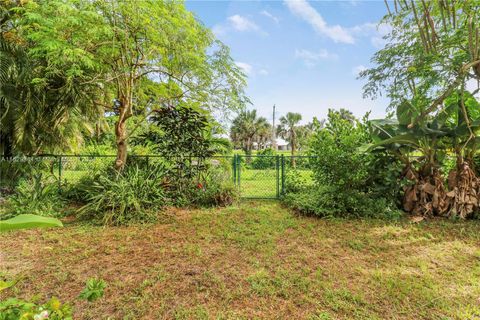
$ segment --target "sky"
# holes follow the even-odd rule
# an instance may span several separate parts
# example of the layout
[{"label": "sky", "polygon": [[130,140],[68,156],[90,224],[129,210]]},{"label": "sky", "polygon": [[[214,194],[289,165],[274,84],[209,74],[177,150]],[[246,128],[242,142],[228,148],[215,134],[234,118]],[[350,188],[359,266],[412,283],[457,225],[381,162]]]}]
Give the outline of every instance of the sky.
[{"label": "sky", "polygon": [[248,77],[248,86],[246,92],[252,102],[250,109],[256,109],[261,116],[272,119],[272,106],[276,104],[277,118],[289,112],[298,112],[302,114],[304,123],[310,121],[313,117],[324,118],[329,108],[347,108],[359,117],[363,116],[367,111],[371,111],[370,119],[384,117],[388,103],[386,99],[371,100],[362,98],[362,88],[365,81],[357,79],[358,72],[372,65],[370,60],[374,53],[384,46],[383,35],[388,31],[388,27],[377,25],[386,12],[384,1],[309,1],[305,0],[269,1],[211,1],[191,0],[186,2],[186,6],[208,27],[212,29],[216,36],[231,49],[231,54],[237,65],[242,68]]}]

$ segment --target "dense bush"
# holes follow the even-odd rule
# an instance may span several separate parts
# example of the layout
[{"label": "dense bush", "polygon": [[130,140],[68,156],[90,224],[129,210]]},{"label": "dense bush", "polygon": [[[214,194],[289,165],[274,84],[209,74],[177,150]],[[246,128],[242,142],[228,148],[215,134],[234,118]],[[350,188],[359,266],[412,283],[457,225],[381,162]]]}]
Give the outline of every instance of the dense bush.
[{"label": "dense bush", "polygon": [[239,196],[238,190],[232,182],[229,172],[225,167],[220,165],[221,166],[212,166],[206,171],[202,181],[198,183],[192,194],[191,204],[201,206],[228,206],[238,200]]},{"label": "dense bush", "polygon": [[302,190],[286,194],[283,200],[288,206],[297,211],[304,214],[310,214],[322,217],[331,217],[354,218],[368,217],[372,218],[385,217],[393,218],[399,216],[399,212],[394,204],[384,198],[378,197],[373,197],[369,194],[353,190],[349,192],[340,192],[337,187],[327,186],[315,186],[306,188]]},{"label": "dense bush", "polygon": [[308,171],[306,172],[301,170],[295,169],[289,169],[285,171],[284,183],[285,181],[285,190],[284,188],[285,193],[294,193],[302,191],[306,189],[311,186],[313,182]]},{"label": "dense bush", "polygon": [[253,159],[250,165],[251,169],[274,169],[276,165],[276,163],[275,152],[270,148],[266,148],[268,149],[260,150],[258,151],[256,156]]},{"label": "dense bush", "polygon": [[300,181],[289,182],[287,177],[287,193],[284,199],[286,203],[301,212],[322,216],[349,217],[361,217],[384,216],[396,211],[394,203],[396,192],[384,191],[393,186],[396,181],[395,175],[399,174],[396,165],[388,163],[388,159],[381,156],[358,151],[362,144],[368,143],[370,138],[368,128],[364,123],[356,120],[343,118],[341,114],[329,110],[328,121],[324,127],[317,123],[313,133],[309,150],[311,155],[310,162],[313,172],[314,187],[306,187],[299,175],[294,178]]},{"label": "dense bush", "polygon": [[1,158],[0,161],[0,188],[5,189],[10,192],[12,192],[22,180],[30,178],[35,174],[42,173],[52,173],[54,167],[57,163],[57,159],[54,157],[12,157],[7,159]]},{"label": "dense bush", "polygon": [[135,166],[127,167],[121,172],[117,172],[111,169],[99,173],[92,177],[85,177],[76,187],[75,197],[86,204],[79,211],[81,217],[93,219],[107,225],[116,225],[127,224],[133,222],[143,222],[154,221],[156,217],[156,210],[168,204],[165,190],[169,187],[166,178],[166,171],[164,167],[160,166],[151,166],[148,170]]},{"label": "dense bush", "polygon": [[6,213],[2,215],[1,219],[6,219],[21,214],[35,214],[44,216],[59,217],[63,215],[63,209],[65,205],[65,202],[59,193],[59,187],[58,180],[54,177],[41,172],[31,176],[31,177],[22,179],[18,184],[13,195],[8,200],[8,209]]}]

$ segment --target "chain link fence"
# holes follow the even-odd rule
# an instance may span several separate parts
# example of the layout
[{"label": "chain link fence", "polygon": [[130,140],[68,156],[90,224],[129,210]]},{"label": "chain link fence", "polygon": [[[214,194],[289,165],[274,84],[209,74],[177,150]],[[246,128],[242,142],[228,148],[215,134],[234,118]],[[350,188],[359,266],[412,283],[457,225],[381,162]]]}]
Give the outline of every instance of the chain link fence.
[{"label": "chain link fence", "polygon": [[[223,171],[223,175],[228,177],[238,189],[242,198],[259,199],[278,199],[293,186],[313,184],[312,157],[305,156],[265,155],[234,155],[232,156],[214,156],[201,163],[195,159],[187,159],[195,166],[205,166],[216,167]],[[115,155],[46,155],[44,156],[14,157],[0,160],[0,186],[7,187],[12,184],[26,174],[35,175],[40,175],[54,179],[58,182],[59,190],[65,185],[78,183],[83,177],[92,175],[112,167],[116,159]],[[159,164],[170,166],[176,162],[160,155],[129,155],[127,165],[136,164],[148,170],[150,165]],[[180,166],[173,169],[184,170]]]}]

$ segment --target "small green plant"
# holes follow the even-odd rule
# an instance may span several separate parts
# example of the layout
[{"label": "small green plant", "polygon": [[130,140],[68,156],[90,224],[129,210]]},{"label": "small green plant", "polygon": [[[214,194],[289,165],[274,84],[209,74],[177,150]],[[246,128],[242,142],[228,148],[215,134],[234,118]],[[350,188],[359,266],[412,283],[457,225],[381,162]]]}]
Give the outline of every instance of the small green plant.
[{"label": "small green plant", "polygon": [[42,305],[38,305],[34,302],[26,301],[16,298],[9,298],[0,302],[0,320],[42,320],[46,319],[51,320],[72,320],[72,308],[67,304],[62,304],[57,298],[53,297],[46,303]]},{"label": "small green plant", "polygon": [[82,292],[80,293],[79,298],[92,302],[104,296],[104,290],[107,286],[105,281],[101,279],[91,278],[87,280],[86,285]]},{"label": "small green plant", "polygon": [[13,196],[9,197],[9,210],[4,218],[8,218],[20,214],[36,214],[46,216],[60,217],[63,214],[61,210],[64,205],[64,201],[59,193],[58,182],[54,177],[45,175],[45,174],[41,172],[32,175],[30,178],[22,180],[18,185]]},{"label": "small green plant", "polygon": [[168,186],[164,168],[160,166],[152,166],[148,169],[144,167],[133,166],[125,168],[123,172],[117,172],[112,169],[102,172],[91,179],[85,179],[77,186],[76,197],[87,204],[80,208],[79,213],[81,217],[97,220],[105,225],[123,225],[135,222],[151,222],[156,220],[156,210],[167,204],[167,199],[165,190]]}]

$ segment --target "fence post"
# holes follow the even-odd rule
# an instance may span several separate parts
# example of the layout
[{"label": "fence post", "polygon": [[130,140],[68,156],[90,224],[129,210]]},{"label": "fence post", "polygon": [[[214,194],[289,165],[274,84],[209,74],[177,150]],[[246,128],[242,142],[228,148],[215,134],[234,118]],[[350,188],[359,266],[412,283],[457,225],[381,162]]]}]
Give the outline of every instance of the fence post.
[{"label": "fence post", "polygon": [[61,192],[62,175],[62,156],[59,156],[58,159],[58,167],[59,165],[58,171],[59,175],[58,179],[59,183],[59,192]]},{"label": "fence post", "polygon": [[235,186],[237,185],[236,176],[237,172],[236,174],[236,154],[234,154],[233,157],[232,165],[232,169],[233,173],[232,171],[233,182]]},{"label": "fence post", "polygon": [[238,188],[240,191],[241,179],[241,155],[237,155],[237,174]]},{"label": "fence post", "polygon": [[283,196],[285,193],[285,158],[283,154],[281,156],[281,192]]},{"label": "fence post", "polygon": [[279,190],[280,182],[280,160],[279,162],[280,158],[278,154],[277,154],[275,158],[276,158],[276,198],[278,199],[280,196],[280,188]]}]

